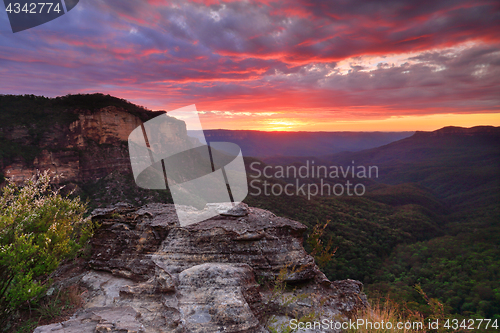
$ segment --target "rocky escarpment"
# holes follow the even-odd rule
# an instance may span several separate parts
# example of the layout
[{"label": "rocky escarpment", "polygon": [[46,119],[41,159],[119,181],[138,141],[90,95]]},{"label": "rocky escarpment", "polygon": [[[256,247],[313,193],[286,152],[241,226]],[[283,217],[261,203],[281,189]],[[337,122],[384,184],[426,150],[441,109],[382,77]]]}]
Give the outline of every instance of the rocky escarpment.
[{"label": "rocky escarpment", "polygon": [[[21,183],[32,176],[38,170],[49,170],[58,176],[58,182],[79,184],[93,182],[106,176],[113,172],[131,173],[130,160],[128,152],[127,140],[130,133],[144,122],[163,113],[150,111],[133,106],[140,111],[132,112],[122,107],[112,105],[88,109],[82,108],[77,104],[73,107],[69,106],[60,112],[49,110],[39,115],[40,120],[31,122],[25,121],[14,115],[7,121],[0,125],[0,173],[17,183]],[[168,144],[188,148],[192,145],[187,135],[186,124],[182,121],[172,118],[166,118],[170,120],[165,129],[165,133]],[[85,99],[91,101],[97,98],[107,98],[103,96],[88,95]],[[115,98],[109,97],[103,104],[117,102]],[[8,114],[14,112],[10,109],[4,110],[0,110]],[[61,117],[59,113],[63,113],[66,117]],[[29,103],[29,99],[24,102]]]},{"label": "rocky escarpment", "polygon": [[[122,203],[108,208],[94,211],[93,220],[101,225],[92,241],[92,253],[87,271],[59,282],[57,288],[75,284],[85,289],[85,305],[67,321],[36,328],[35,333],[57,332],[269,332],[267,327],[315,313],[313,320],[345,320],[367,305],[360,282],[350,280],[330,282],[318,268],[302,246],[302,236],[307,227],[300,223],[280,217],[261,209],[244,207],[234,214],[219,215],[206,221],[180,228],[173,205],[151,204],[137,208]],[[293,287],[277,293],[272,287],[277,277]]]}]

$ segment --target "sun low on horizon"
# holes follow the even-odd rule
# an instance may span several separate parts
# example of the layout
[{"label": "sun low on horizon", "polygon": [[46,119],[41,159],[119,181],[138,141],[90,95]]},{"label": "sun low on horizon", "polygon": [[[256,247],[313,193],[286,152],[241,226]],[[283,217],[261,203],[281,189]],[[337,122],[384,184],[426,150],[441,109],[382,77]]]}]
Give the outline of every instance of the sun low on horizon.
[{"label": "sun low on horizon", "polygon": [[500,3],[494,0],[474,1],[470,0],[444,1],[422,4],[409,0],[392,2],[292,0],[223,1],[215,0],[174,1],[86,0],[62,17],[37,27],[16,33],[11,32],[6,12],[0,13],[0,94],[31,94],[52,97],[72,94],[97,92],[119,97],[152,110],[168,111],[195,104],[205,129],[285,131],[431,131],[447,126],[500,126]]},{"label": "sun low on horizon", "polygon": [[387,132],[410,131],[432,131],[449,126],[465,127],[466,128],[478,126],[500,126],[500,114],[496,113],[484,114],[453,114],[448,114],[407,116],[393,116],[386,118],[366,120],[361,119],[349,120],[334,120],[318,122],[312,120],[308,121],[300,118],[274,118],[263,120],[257,120],[253,117],[243,116],[226,120],[225,122],[221,122],[220,118],[215,120],[208,118],[200,117],[204,129],[250,130],[265,131],[289,132],[300,131],[322,132],[337,131],[347,131],[370,132],[374,131]]}]

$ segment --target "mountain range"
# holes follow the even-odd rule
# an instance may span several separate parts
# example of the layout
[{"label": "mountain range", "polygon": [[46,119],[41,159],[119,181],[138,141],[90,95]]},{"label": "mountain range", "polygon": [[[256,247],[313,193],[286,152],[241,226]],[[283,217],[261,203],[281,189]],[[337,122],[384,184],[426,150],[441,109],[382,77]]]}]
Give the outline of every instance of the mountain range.
[{"label": "mountain range", "polygon": [[[232,142],[238,144],[241,148],[243,156],[250,157],[263,158],[277,156],[315,156],[331,154],[346,151],[358,151],[380,146],[411,136],[414,132],[295,132],[291,131],[281,132],[251,131],[253,130],[202,130],[207,141]],[[201,137],[201,131],[188,131],[188,136]]]}]

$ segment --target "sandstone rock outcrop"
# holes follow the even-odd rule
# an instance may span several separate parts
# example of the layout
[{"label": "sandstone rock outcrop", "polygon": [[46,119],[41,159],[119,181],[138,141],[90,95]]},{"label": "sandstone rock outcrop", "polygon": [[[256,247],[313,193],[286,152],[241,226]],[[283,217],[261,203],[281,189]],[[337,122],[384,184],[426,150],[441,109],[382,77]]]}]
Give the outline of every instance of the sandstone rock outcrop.
[{"label": "sandstone rock outcrop", "polygon": [[[58,181],[65,183],[81,183],[95,181],[115,171],[131,173],[127,142],[129,134],[145,121],[164,112],[144,112],[143,119],[124,110],[113,106],[109,106],[94,111],[86,110],[72,110],[78,115],[78,120],[71,122],[67,126],[55,123],[52,128],[46,128],[40,138],[34,139],[30,134],[30,128],[21,126],[0,128],[0,133],[8,140],[24,146],[35,147],[40,151],[31,163],[18,156],[10,163],[1,162],[1,171],[4,175],[17,183],[21,183],[35,174],[37,170],[49,170],[60,177]],[[189,148],[192,140],[187,135],[186,126],[184,122],[171,118],[164,133],[169,144]]]},{"label": "sandstone rock outcrop", "polygon": [[[268,326],[315,312],[316,320],[326,319],[340,322],[367,305],[360,282],[350,280],[330,282],[318,268],[302,246],[302,236],[307,228],[298,222],[276,216],[265,210],[243,206],[232,215],[218,216],[202,222],[184,227],[179,226],[173,205],[157,204],[135,207],[125,204],[118,204],[108,208],[94,210],[92,219],[101,225],[92,240],[92,253],[87,270],[82,274],[59,282],[59,287],[75,283],[86,290],[85,305],[67,321],[36,328],[35,333],[103,332],[268,332]],[[286,281],[290,288],[277,293],[272,287],[277,277]]]}]

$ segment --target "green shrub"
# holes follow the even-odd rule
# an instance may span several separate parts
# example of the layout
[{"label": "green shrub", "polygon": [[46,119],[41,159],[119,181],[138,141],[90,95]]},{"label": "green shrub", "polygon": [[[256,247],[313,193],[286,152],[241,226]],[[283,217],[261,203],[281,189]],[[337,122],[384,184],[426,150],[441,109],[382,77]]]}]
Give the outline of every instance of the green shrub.
[{"label": "green shrub", "polygon": [[86,211],[86,204],[81,202],[79,198],[71,199],[60,195],[58,190],[52,190],[50,185],[51,177],[47,171],[31,178],[20,188],[10,181],[2,190],[2,195],[0,199],[0,319],[4,320],[9,318],[13,312],[23,305],[27,305],[38,297],[44,290],[47,276],[56,269],[62,259],[75,255],[92,233],[91,222],[83,217]]}]

